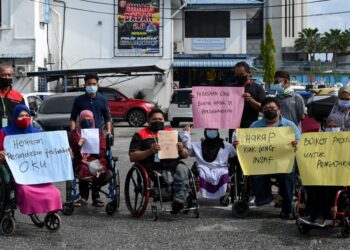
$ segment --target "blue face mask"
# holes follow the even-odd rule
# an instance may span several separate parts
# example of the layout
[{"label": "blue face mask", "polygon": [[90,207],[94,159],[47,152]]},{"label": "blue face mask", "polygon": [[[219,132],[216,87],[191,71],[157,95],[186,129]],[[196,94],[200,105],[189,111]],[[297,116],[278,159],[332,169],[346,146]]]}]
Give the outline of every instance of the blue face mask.
[{"label": "blue face mask", "polygon": [[89,94],[93,94],[97,93],[97,91],[98,87],[96,86],[86,86],[85,89],[88,95]]},{"label": "blue face mask", "polygon": [[339,99],[338,102],[339,106],[343,108],[350,108],[350,100],[343,100]]},{"label": "blue face mask", "polygon": [[81,128],[86,129],[91,128],[92,126],[92,121],[87,119],[84,119],[80,122]]},{"label": "blue face mask", "polygon": [[326,128],[325,131],[328,132],[340,132],[340,130],[341,132],[340,127],[328,127],[330,128]]},{"label": "blue face mask", "polygon": [[218,131],[216,130],[207,130],[206,132],[206,136],[210,139],[214,139],[218,137]]},{"label": "blue face mask", "polygon": [[284,89],[281,85],[281,83],[276,83],[278,84],[274,84],[272,87],[273,90],[277,90],[275,91],[280,94],[284,93]]}]

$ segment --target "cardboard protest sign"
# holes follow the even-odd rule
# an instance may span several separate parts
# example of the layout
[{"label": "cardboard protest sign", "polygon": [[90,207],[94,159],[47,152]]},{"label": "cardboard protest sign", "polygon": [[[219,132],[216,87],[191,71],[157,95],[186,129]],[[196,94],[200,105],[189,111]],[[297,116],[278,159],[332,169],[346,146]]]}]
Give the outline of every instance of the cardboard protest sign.
[{"label": "cardboard protest sign", "polygon": [[243,96],[244,92],[244,87],[192,87],[192,105],[194,128],[217,128],[221,129],[234,128],[238,128],[240,125],[244,104],[244,100]]},{"label": "cardboard protest sign", "polygon": [[93,129],[81,129],[81,137],[85,139],[85,141],[81,149],[81,153],[98,154],[99,154],[99,152],[100,146],[99,148],[100,142],[99,133],[99,129],[95,128],[91,128]]},{"label": "cardboard protest sign", "polygon": [[295,140],[294,129],[291,127],[270,127],[266,128],[237,129],[237,140],[239,141],[239,145],[237,145],[237,153],[244,175],[261,175],[283,173],[291,173],[292,171],[295,158],[295,153],[293,148],[291,142]]},{"label": "cardboard protest sign", "polygon": [[350,186],[350,132],[317,132],[315,133],[307,133],[303,134],[301,139],[298,144],[297,155],[296,153],[298,167],[303,185],[330,186]]},{"label": "cardboard protest sign", "polygon": [[177,145],[178,141],[178,131],[174,130],[168,131],[162,130],[158,132],[158,144],[160,145],[160,149],[161,149],[158,154],[159,154],[159,159],[175,159],[179,158]]},{"label": "cardboard protest sign", "polygon": [[71,156],[69,152],[69,145],[66,131],[56,131],[54,132],[48,132],[14,135],[6,136],[4,142],[5,151],[7,152],[6,159],[16,183],[25,185],[49,183],[70,180],[74,178]]}]

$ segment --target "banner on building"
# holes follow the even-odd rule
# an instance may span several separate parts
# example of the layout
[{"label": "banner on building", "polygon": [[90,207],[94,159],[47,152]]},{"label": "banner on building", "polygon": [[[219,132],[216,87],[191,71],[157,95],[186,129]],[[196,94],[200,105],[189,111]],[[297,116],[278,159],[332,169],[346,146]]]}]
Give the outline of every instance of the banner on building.
[{"label": "banner on building", "polygon": [[115,55],[129,55],[127,56],[136,55],[153,55],[157,56],[160,55],[160,0],[116,0],[116,13],[115,17],[116,21],[116,29],[115,34],[116,48]]},{"label": "banner on building", "polygon": [[192,87],[192,105],[194,128],[217,128],[219,129],[236,128],[240,126],[241,119],[243,112],[244,101],[243,97],[244,91],[244,87]]},{"label": "banner on building", "polygon": [[307,133],[303,134],[301,139],[298,144],[297,157],[298,167],[303,185],[332,186],[350,186],[350,159],[349,155],[350,149],[350,132],[318,132],[314,133]]},{"label": "banner on building", "polygon": [[244,175],[259,175],[283,173],[291,173],[292,171],[295,158],[295,154],[294,149],[291,143],[295,140],[294,128],[290,127],[269,127],[267,128],[259,128],[237,129],[237,139],[239,143],[237,146],[237,153]]}]

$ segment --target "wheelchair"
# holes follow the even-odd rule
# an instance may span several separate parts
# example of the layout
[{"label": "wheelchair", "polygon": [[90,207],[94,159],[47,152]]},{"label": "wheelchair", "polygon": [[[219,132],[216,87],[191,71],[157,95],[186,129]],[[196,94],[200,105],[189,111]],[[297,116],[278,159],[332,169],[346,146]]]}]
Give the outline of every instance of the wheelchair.
[{"label": "wheelchair", "polygon": [[[111,216],[116,212],[119,207],[120,203],[120,182],[119,171],[116,166],[116,162],[118,161],[118,157],[113,157],[111,147],[114,139],[112,135],[107,134],[106,139],[107,147],[106,156],[108,168],[112,172],[112,176],[108,182],[108,190],[107,192],[101,189],[99,192],[105,195],[110,200],[107,204],[105,208],[106,213]],[[62,213],[68,216],[72,215],[74,211],[74,201],[78,200],[80,196],[79,195],[77,189],[79,182],[77,178],[72,181],[66,181],[66,201],[63,205]],[[91,189],[91,184],[89,184],[89,188]]]},{"label": "wheelchair", "polygon": [[[172,209],[166,208],[165,203],[173,200],[173,194],[166,193],[165,184],[160,171],[152,171],[148,172],[145,167],[139,164],[135,164],[130,169],[127,174],[125,182],[125,199],[126,205],[131,215],[138,218],[143,216],[151,199],[152,199],[151,209],[154,221],[158,220],[158,211],[172,213]],[[188,195],[186,200],[187,206],[181,210],[186,214],[193,210],[194,218],[199,218],[199,206],[197,197],[195,176],[194,175],[189,168],[189,180]]]},{"label": "wheelchair", "polygon": [[[15,230],[16,226],[14,217],[15,211],[17,207],[16,200],[16,186],[15,181],[7,164],[1,164],[0,167],[0,231],[2,235],[8,236],[13,234]],[[41,220],[38,215],[34,214],[29,215],[34,225],[40,228],[46,227],[51,232],[57,231],[60,227],[61,221],[60,216],[55,212],[50,212],[45,215],[44,220]]]},{"label": "wheelchair", "polygon": [[346,239],[349,235],[350,231],[350,191],[348,187],[346,187],[337,191],[334,200],[334,204],[331,210],[330,217],[332,219],[332,223],[323,225],[325,226],[318,226],[310,224],[306,224],[302,223],[298,220],[301,217],[308,216],[308,210],[306,205],[307,197],[307,193],[304,187],[300,189],[298,195],[298,199],[295,203],[296,205],[294,206],[296,218],[296,227],[300,234],[304,235],[309,233],[312,229],[317,228],[326,229],[328,228],[341,227],[341,236]]}]

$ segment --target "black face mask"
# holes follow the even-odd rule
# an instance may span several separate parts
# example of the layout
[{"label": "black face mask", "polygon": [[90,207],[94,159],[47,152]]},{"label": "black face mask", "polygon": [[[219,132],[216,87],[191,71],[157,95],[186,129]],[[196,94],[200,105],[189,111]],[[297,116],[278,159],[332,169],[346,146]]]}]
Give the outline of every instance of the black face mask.
[{"label": "black face mask", "polygon": [[248,75],[236,75],[235,78],[236,82],[240,85],[244,85],[248,80]]},{"label": "black face mask", "polygon": [[162,121],[154,121],[156,122],[152,122],[150,125],[150,130],[154,132],[157,132],[161,130],[164,130],[164,122]]},{"label": "black face mask", "polygon": [[277,111],[275,110],[268,110],[263,112],[265,118],[269,120],[272,120],[276,118],[277,116]]},{"label": "black face mask", "polygon": [[9,78],[4,78],[0,77],[0,88],[2,89],[8,87],[12,85],[12,78],[8,79]]}]

